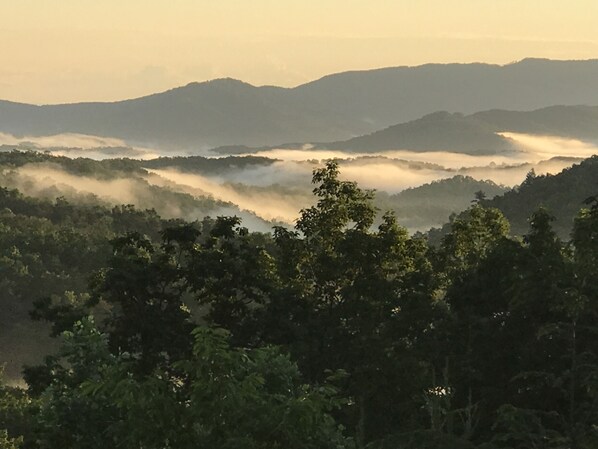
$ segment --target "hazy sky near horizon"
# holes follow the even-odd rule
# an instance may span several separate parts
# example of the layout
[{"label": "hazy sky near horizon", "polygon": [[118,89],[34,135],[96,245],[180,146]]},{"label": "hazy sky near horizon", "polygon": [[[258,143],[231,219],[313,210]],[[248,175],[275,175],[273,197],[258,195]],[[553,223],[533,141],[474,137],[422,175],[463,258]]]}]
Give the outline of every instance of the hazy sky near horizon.
[{"label": "hazy sky near horizon", "polygon": [[3,19],[0,28],[0,99],[42,104],[83,101],[109,101],[140,96],[191,82],[230,76],[257,85],[294,86],[338,71],[439,62],[483,62],[503,64],[527,57],[543,57],[557,59],[598,59],[598,0],[586,0],[250,0],[0,0],[0,14]]}]

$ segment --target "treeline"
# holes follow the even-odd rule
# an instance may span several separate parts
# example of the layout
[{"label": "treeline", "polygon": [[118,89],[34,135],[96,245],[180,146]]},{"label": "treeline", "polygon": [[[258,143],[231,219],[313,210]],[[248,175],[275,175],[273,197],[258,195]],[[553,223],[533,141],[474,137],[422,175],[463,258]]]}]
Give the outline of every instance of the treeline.
[{"label": "treeline", "polygon": [[[159,178],[150,179],[147,169],[174,169],[179,172],[209,176],[217,175],[230,180],[223,184],[241,197],[260,197],[267,201],[269,192],[300,208],[309,198],[308,182],[289,180],[288,184],[273,184],[264,187],[246,184],[242,175],[244,169],[263,168],[280,161],[268,158],[252,156],[209,158],[199,156],[183,157],[163,157],[148,161],[129,159],[107,159],[99,161],[83,158],[70,158],[29,151],[0,152],[0,184],[13,187],[33,196],[51,199],[61,196],[76,204],[113,204],[119,191],[128,193],[128,198],[117,202],[133,202],[141,209],[154,209],[163,217],[182,217],[189,221],[208,215],[242,215],[246,224],[251,222],[253,228],[266,232],[272,224],[229,202],[219,201],[199,189],[191,189],[173,184]],[[547,207],[555,217],[553,227],[561,239],[568,240],[574,219],[582,202],[598,190],[598,156],[593,156],[555,175],[537,175],[531,170],[523,184],[512,189],[507,189],[488,181],[482,181],[459,175],[449,179],[436,181],[392,195],[382,191],[377,193],[374,204],[382,210],[394,210],[402,225],[412,230],[426,230],[433,226],[440,226],[449,220],[449,216],[465,209],[478,191],[484,193],[483,205],[500,209],[510,222],[512,233],[519,236],[526,234],[529,216],[540,207]],[[78,177],[88,177],[98,181],[126,180],[130,188],[108,188],[94,193],[76,188],[81,179],[71,179],[72,186],[57,180],[44,188],[34,186],[41,176],[19,172],[22,167],[37,168],[42,171],[54,168]],[[435,168],[430,164],[394,160],[397,165],[406,169]],[[340,166],[361,164],[369,158],[339,161]],[[449,227],[444,230],[433,230],[430,237],[436,244]]]},{"label": "treeline", "polygon": [[80,157],[76,158],[71,158],[38,151],[22,151],[16,148],[12,151],[0,151],[0,166],[13,167],[19,167],[27,164],[48,162],[57,164],[70,173],[77,175],[91,175],[102,178],[111,178],[119,175],[123,172],[136,174],[143,173],[143,167],[156,169],[165,168],[175,168],[184,172],[215,175],[223,173],[231,170],[271,165],[279,160],[256,156],[234,156],[213,158],[198,156],[186,156],[164,157],[148,160],[142,160],[131,158],[110,158],[99,160]]},{"label": "treeline", "polygon": [[552,228],[552,215],[543,208],[533,213],[524,238],[511,238],[508,222],[499,210],[476,203],[453,220],[449,231],[435,248],[422,237],[412,237],[388,213],[376,229],[372,194],[338,178],[338,166],[332,162],[314,172],[316,206],[303,210],[294,230],[277,227],[272,237],[248,232],[235,217],[123,233],[112,240],[106,261],[94,274],[86,290],[65,300],[52,297],[37,301],[34,317],[46,320],[61,337],[60,349],[42,364],[25,368],[26,389],[1,387],[0,398],[0,447],[53,448],[196,448],[481,448],[594,448],[598,446],[598,346],[596,342],[598,303],[598,202],[593,198],[576,216],[570,241],[562,242]]}]

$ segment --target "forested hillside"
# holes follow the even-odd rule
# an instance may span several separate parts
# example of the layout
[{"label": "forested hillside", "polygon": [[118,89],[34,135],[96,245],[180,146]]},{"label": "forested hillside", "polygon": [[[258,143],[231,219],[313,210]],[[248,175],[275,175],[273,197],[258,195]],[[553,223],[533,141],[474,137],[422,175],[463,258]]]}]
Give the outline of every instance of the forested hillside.
[{"label": "forested hillside", "polygon": [[[310,206],[313,200],[309,181],[311,169],[324,163],[317,160],[298,162],[255,156],[234,156],[215,158],[196,156],[161,157],[149,160],[69,158],[31,150],[13,150],[0,153],[0,185],[20,190],[24,194],[53,201],[58,197],[63,197],[73,204],[100,205],[108,207],[123,204],[131,204],[141,209],[153,209],[161,216],[167,218],[183,218],[190,221],[209,215],[238,215],[249,229],[269,232],[275,223],[293,223],[300,209]],[[504,178],[521,175],[534,166],[542,170],[542,163],[535,165],[492,166],[470,169],[453,169],[430,163],[383,157],[349,157],[337,160],[345,179],[362,174],[365,182],[383,180],[376,194],[375,203],[382,213],[387,210],[395,211],[402,224],[412,231],[443,225],[450,215],[467,208],[477,191],[483,191],[489,199],[507,190],[490,181],[473,180],[495,175]],[[392,193],[419,182],[427,182],[397,194]],[[430,184],[427,180],[446,176],[452,178]],[[563,165],[573,162],[563,161]]]},{"label": "forested hillside", "polygon": [[[153,163],[131,159],[107,159],[98,161],[87,158],[72,159],[64,156],[56,156],[34,151],[0,152],[0,185],[18,190],[27,195],[52,201],[59,197],[63,197],[71,203],[109,207],[122,204],[133,205],[141,209],[152,209],[165,218],[184,218],[191,221],[205,216],[232,215],[240,216],[255,229],[268,231],[273,224],[269,220],[265,220],[231,202],[220,200],[199,188],[183,188],[158,176],[152,176],[144,167]],[[190,157],[186,166],[190,170],[218,174],[219,170],[230,170],[231,167],[256,164],[267,164],[260,158],[235,158],[234,162],[227,158],[215,160]],[[156,166],[171,159],[156,159]]]},{"label": "forested hillside", "polygon": [[39,200],[24,196],[17,191],[1,188],[0,193],[0,319],[0,363],[6,364],[6,374],[13,378],[19,377],[23,363],[39,363],[41,356],[52,348],[48,326],[31,321],[29,314],[33,309],[33,302],[45,300],[68,305],[84,297],[92,274],[101,268],[111,253],[110,240],[123,233],[136,231],[155,239],[159,237],[161,229],[178,222],[161,219],[154,211],[138,210],[131,206],[117,206],[110,208],[97,205],[74,205],[62,198],[53,201]]},{"label": "forested hillside", "polygon": [[[376,216],[371,193],[339,178],[338,164],[330,162],[313,173],[315,205],[303,210],[294,229],[276,227],[272,236],[248,232],[236,218],[223,217],[201,223],[166,222],[149,213],[125,209],[78,208],[29,200],[12,191],[2,190],[6,207],[0,218],[3,227],[48,227],[40,240],[58,246],[54,260],[10,258],[12,231],[3,233],[4,271],[11,267],[11,279],[35,287],[32,266],[54,267],[53,285],[78,293],[38,299],[33,316],[46,321],[58,337],[58,351],[36,366],[25,368],[26,390],[0,385],[0,448],[100,448],[121,446],[135,448],[391,448],[420,449],[595,448],[598,444],[595,424],[598,420],[596,321],[598,310],[598,203],[595,199],[576,212],[569,244],[561,241],[552,228],[553,216],[543,208],[533,211],[523,239],[510,237],[509,222],[500,211],[479,200],[454,219],[437,249],[429,247],[424,237],[413,237],[388,213],[377,227],[372,226]],[[56,241],[70,225],[76,238]],[[11,245],[36,254],[28,240]],[[24,304],[32,298],[14,298],[6,304]],[[97,231],[89,223],[103,223]]]},{"label": "forested hillside", "polygon": [[467,176],[458,175],[454,177],[437,181],[413,188],[406,189],[396,194],[389,195],[384,192],[376,192],[375,204],[382,211],[390,210],[395,213],[400,224],[410,229],[417,229],[421,231],[426,231],[432,226],[441,226],[446,223],[451,215],[467,209],[476,198],[476,194],[489,199],[505,193],[509,190],[490,181],[480,181]]},{"label": "forested hillside", "polygon": [[555,218],[553,228],[561,238],[567,239],[572,229],[577,212],[587,199],[595,195],[598,191],[598,156],[593,156],[555,175],[548,175],[536,176],[534,172],[529,173],[524,183],[517,188],[491,199],[484,201],[484,205],[500,209],[511,223],[513,232],[520,235],[526,232],[528,225],[528,219],[531,213],[541,207],[545,207]]}]

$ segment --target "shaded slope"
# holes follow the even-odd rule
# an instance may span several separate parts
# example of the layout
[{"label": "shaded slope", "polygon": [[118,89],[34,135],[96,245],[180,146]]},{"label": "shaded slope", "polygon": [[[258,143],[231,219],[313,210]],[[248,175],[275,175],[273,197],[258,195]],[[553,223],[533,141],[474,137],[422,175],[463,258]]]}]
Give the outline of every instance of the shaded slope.
[{"label": "shaded slope", "polygon": [[473,114],[470,118],[486,123],[497,131],[505,131],[534,134],[568,137],[585,140],[598,140],[598,106],[554,106],[532,111],[513,111],[491,110]]},{"label": "shaded slope", "polygon": [[376,196],[376,204],[382,211],[393,210],[396,214],[400,224],[410,229],[425,230],[433,226],[439,226],[446,222],[451,214],[459,212],[468,207],[475,197],[476,192],[482,191],[488,199],[501,194],[509,190],[490,181],[480,181],[468,176],[457,175],[451,178],[432,182],[418,187],[407,189],[397,194],[389,195],[383,192],[378,192]]},{"label": "shaded slope", "polygon": [[475,118],[464,116],[458,113],[438,112],[426,116],[420,119],[406,123],[393,126],[371,134],[354,138],[346,141],[320,145],[322,148],[340,150],[366,152],[399,149],[407,149],[415,151],[447,151],[471,154],[494,154],[515,149],[507,138],[496,135],[496,129],[491,125]]},{"label": "shaded slope", "polygon": [[521,186],[493,199],[484,201],[484,205],[496,207],[502,211],[511,223],[512,231],[516,234],[524,234],[528,228],[528,219],[535,210],[542,206],[547,208],[555,217],[554,228],[562,238],[568,238],[572,228],[574,218],[587,198],[598,193],[598,156],[594,156],[555,175],[529,177]]},{"label": "shaded slope", "polygon": [[318,144],[316,148],[324,149],[369,152],[402,149],[422,152],[429,151],[447,151],[470,154],[493,154],[518,150],[517,144],[497,133],[507,132],[555,136],[593,141],[598,141],[598,107],[582,106],[554,106],[531,111],[522,111],[490,110],[466,116],[460,113],[437,112],[409,122],[392,126],[376,132],[344,141]]}]

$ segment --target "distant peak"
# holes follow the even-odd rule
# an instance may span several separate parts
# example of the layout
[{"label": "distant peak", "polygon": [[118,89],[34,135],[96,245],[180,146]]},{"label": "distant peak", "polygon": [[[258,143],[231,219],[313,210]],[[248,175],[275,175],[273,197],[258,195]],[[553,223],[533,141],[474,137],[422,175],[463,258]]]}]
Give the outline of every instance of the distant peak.
[{"label": "distant peak", "polygon": [[462,113],[451,113],[447,111],[438,111],[423,116],[420,120],[445,120],[450,118],[453,119],[455,118],[460,119],[465,117]]},{"label": "distant peak", "polygon": [[528,57],[517,61],[515,61],[509,64],[506,64],[506,66],[519,65],[530,65],[553,64],[581,63],[595,62],[598,61],[597,59],[564,59],[562,60],[558,59],[554,59],[534,57]]},{"label": "distant peak", "polygon": [[515,62],[515,64],[516,64],[536,63],[541,62],[543,63],[548,62],[564,62],[562,61],[556,60],[552,60],[547,58],[527,57]]},{"label": "distant peak", "polygon": [[254,87],[254,86],[246,82],[236,79],[228,77],[218,78],[202,82],[192,82],[182,87],[187,88],[192,88],[206,86],[235,86]]}]

